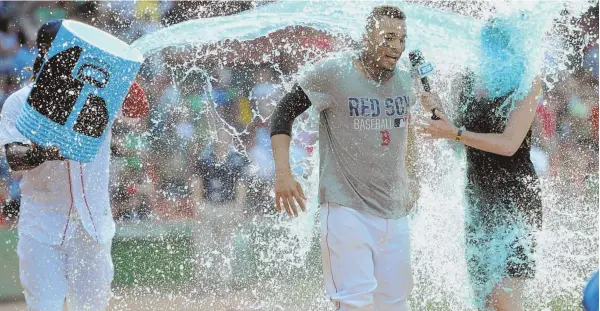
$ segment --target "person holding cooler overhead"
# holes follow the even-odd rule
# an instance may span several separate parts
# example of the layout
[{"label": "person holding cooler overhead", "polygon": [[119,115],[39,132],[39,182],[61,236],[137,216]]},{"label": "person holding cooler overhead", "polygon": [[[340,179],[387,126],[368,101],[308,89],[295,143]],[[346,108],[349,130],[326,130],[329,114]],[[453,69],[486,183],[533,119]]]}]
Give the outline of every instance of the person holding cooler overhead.
[{"label": "person holding cooler overhead", "polygon": [[[93,162],[83,163],[65,159],[56,147],[43,148],[31,142],[16,129],[16,122],[26,102],[33,85],[29,84],[7,98],[2,108],[0,119],[0,145],[4,146],[8,163],[11,169],[22,174],[20,185],[22,195],[18,227],[19,238],[17,249],[19,264],[20,280],[29,309],[36,311],[62,311],[66,301],[69,310],[104,310],[108,305],[111,294],[111,284],[113,277],[113,267],[111,255],[111,246],[115,228],[109,200],[110,130]],[[62,20],[55,20],[42,25],[38,32],[36,43],[39,53],[33,66],[34,76],[41,70],[48,51],[61,26]],[[132,118],[142,117],[148,113],[148,102],[143,91],[135,82],[130,88],[122,106],[122,115]]]}]

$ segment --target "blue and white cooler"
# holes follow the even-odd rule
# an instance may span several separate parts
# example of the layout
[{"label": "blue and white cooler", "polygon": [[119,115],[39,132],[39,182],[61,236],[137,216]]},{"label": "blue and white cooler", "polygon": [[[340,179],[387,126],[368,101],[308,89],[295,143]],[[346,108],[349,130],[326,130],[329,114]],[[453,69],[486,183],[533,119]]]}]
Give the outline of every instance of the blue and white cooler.
[{"label": "blue and white cooler", "polygon": [[35,79],[34,85],[28,97],[27,102],[16,123],[17,129],[32,142],[44,147],[53,146],[59,147],[64,157],[81,162],[90,162],[95,158],[126,95],[143,61],[142,54],[114,36],[91,26],[76,21],[64,20],[62,25],[47,54],[47,58]]}]

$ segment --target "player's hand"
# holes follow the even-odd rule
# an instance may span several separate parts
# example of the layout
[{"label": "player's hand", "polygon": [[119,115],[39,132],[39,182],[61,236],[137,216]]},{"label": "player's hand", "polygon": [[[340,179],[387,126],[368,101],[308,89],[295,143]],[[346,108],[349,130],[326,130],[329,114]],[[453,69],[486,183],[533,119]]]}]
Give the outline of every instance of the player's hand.
[{"label": "player's hand", "polygon": [[300,184],[294,177],[290,171],[277,171],[275,178],[275,196],[276,208],[278,212],[282,212],[283,207],[289,216],[298,216],[298,210],[294,201],[294,199],[302,211],[306,211],[304,201],[306,198]]},{"label": "player's hand", "polygon": [[36,144],[32,144],[33,153],[37,158],[38,156],[45,161],[62,161],[66,159],[62,155],[59,147],[53,146],[46,148],[44,148]]},{"label": "player's hand", "polygon": [[421,95],[420,102],[421,106],[425,109],[423,110],[430,111],[434,108],[439,108],[441,105],[441,100],[437,94],[435,93],[427,92],[423,92]]}]

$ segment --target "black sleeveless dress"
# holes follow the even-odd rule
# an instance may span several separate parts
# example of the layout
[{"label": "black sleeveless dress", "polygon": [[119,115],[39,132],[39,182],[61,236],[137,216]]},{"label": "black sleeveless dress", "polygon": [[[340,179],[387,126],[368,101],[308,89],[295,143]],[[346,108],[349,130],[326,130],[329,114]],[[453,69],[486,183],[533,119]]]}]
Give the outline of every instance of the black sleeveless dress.
[{"label": "black sleeveless dress", "polygon": [[[539,181],[530,158],[531,140],[531,128],[522,143],[514,155],[509,157],[487,152],[466,146],[467,172],[467,180],[465,192],[466,208],[465,219],[467,264],[471,284],[477,295],[477,300],[482,304],[495,285],[504,279],[513,277],[526,278],[534,278],[535,270],[534,250],[535,246],[534,233],[542,227],[542,208]],[[500,133],[504,130],[509,114],[509,108],[503,110],[499,109],[511,94],[496,99],[478,98],[474,96],[472,75],[464,78],[460,95],[461,105],[457,125],[462,126],[468,131],[480,133]]]}]

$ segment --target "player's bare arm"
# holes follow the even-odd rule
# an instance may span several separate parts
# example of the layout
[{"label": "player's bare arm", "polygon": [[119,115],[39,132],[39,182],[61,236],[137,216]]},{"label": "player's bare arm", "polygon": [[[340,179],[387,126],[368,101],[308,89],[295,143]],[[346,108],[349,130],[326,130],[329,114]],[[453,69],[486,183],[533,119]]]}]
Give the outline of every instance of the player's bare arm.
[{"label": "player's bare arm", "polygon": [[289,157],[293,120],[309,108],[311,104],[307,96],[299,86],[295,85],[292,90],[279,102],[275,111],[272,126],[271,136],[272,148],[275,164],[276,171],[275,182],[275,199],[277,211],[281,212],[283,207],[286,211],[288,215],[298,216],[298,210],[294,201],[295,200],[302,211],[305,211],[304,201],[306,198],[300,184],[294,177],[291,171]]}]

